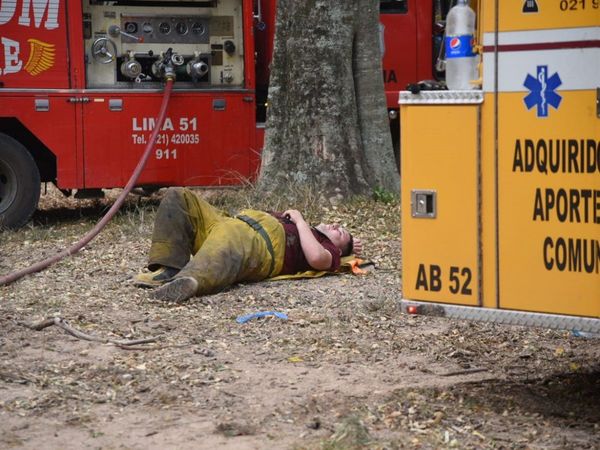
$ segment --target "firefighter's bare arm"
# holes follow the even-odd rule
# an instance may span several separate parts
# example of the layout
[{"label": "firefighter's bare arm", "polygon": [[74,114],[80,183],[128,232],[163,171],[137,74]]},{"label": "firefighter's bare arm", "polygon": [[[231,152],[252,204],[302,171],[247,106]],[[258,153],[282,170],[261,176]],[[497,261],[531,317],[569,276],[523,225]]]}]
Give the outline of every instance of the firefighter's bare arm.
[{"label": "firefighter's bare arm", "polygon": [[305,220],[300,212],[296,210],[288,210],[284,212],[297,227],[300,239],[301,247],[304,253],[306,259],[309,265],[316,270],[327,270],[331,267],[332,261],[332,254],[324,248],[313,235],[311,228]]}]

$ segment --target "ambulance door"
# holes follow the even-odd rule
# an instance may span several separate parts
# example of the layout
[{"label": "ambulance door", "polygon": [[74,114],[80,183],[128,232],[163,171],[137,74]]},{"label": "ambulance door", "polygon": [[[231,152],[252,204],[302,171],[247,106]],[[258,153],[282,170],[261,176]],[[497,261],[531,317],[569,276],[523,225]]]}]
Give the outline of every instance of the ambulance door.
[{"label": "ambulance door", "polygon": [[417,95],[406,92],[400,92],[400,109],[401,129],[407,131],[401,133],[402,165],[402,294],[404,299],[476,306],[481,306],[481,244],[479,206],[480,202],[480,142],[479,127],[483,97],[480,91],[424,91]]},{"label": "ambulance door", "polygon": [[499,2],[498,33],[498,198],[499,300],[501,308],[529,311],[598,317],[600,313],[600,123],[598,105],[598,89],[600,85],[600,49],[597,44],[600,37],[598,1],[576,1],[507,0]]}]

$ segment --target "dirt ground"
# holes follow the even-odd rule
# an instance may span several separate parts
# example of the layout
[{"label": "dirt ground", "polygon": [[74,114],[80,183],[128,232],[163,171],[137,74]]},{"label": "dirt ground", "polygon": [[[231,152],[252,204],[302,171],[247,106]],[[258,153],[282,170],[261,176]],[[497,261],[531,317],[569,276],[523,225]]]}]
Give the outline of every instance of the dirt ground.
[{"label": "dirt ground", "polygon": [[[0,448],[123,449],[165,448],[182,449],[238,449],[457,448],[600,449],[600,340],[576,337],[566,332],[402,315],[399,308],[400,282],[399,205],[370,201],[315,212],[360,230],[376,269],[365,276],[341,275],[316,279],[239,285],[215,295],[195,299],[183,305],[167,305],[150,299],[148,291],[133,287],[129,279],[143,267],[160,192],[145,200],[130,199],[125,208],[81,253],[0,289]],[[19,231],[0,233],[0,274],[6,274],[54,254],[84,234],[101,215],[110,201],[77,201],[45,195],[32,225]],[[133,349],[75,338],[55,325],[36,332],[24,325],[59,316],[84,333],[111,340],[157,338],[156,342],[136,345]],[[238,324],[236,317],[259,311],[286,312],[288,320],[269,317]]]}]

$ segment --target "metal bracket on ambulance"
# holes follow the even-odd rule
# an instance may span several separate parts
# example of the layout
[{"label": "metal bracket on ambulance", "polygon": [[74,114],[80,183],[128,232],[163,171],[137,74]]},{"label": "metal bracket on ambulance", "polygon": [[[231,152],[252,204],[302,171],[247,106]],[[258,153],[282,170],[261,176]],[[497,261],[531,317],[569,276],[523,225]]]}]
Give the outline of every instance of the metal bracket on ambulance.
[{"label": "metal bracket on ambulance", "polygon": [[479,60],[477,64],[477,72],[479,75],[478,79],[470,80],[469,83],[475,86],[479,89],[483,83],[483,73],[482,62],[483,50],[483,46],[479,44],[473,44],[473,53],[479,56]]}]

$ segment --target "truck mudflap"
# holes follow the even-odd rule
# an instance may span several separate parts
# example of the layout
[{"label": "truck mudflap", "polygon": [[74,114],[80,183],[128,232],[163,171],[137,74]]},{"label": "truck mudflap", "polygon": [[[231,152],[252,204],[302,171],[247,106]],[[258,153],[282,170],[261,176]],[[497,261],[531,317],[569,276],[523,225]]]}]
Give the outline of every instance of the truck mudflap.
[{"label": "truck mudflap", "polygon": [[579,332],[600,333],[600,318],[581,317],[533,312],[454,305],[401,299],[401,309],[403,313],[415,315],[416,314],[450,318],[455,319],[463,319],[489,322],[512,325],[532,326],[556,329],[571,330]]}]

